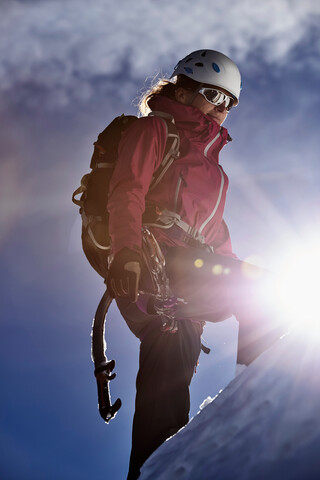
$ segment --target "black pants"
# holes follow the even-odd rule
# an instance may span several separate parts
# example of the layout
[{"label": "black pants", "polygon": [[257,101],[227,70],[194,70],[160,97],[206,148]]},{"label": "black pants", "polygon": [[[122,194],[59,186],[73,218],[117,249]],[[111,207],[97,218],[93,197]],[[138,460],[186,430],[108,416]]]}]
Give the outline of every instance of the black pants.
[{"label": "black pants", "polygon": [[178,332],[174,334],[162,331],[159,317],[145,314],[138,309],[136,305],[130,304],[124,300],[118,300],[118,305],[122,314],[133,332],[141,338],[139,365],[139,370],[136,383],[136,398],[132,437],[132,448],[129,467],[128,480],[137,479],[140,473],[140,468],[153,451],[159,447],[165,440],[175,433],[188,422],[190,405],[189,387],[200,353],[202,327],[200,323],[187,320],[180,320]]}]

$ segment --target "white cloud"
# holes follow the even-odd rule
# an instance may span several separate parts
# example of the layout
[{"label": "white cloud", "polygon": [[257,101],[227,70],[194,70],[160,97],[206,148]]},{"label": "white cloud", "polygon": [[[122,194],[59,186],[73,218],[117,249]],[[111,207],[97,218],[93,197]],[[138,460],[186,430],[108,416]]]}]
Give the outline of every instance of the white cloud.
[{"label": "white cloud", "polygon": [[85,0],[61,0],[31,1],[25,2],[13,0],[3,3],[0,23],[0,56],[2,60],[0,67],[0,92],[6,92],[18,87],[32,85],[51,92],[52,101],[65,105],[72,95],[85,101],[90,99],[93,93],[92,80],[101,76],[115,78],[127,70],[131,77],[140,80],[161,70],[165,73],[170,73],[178,59],[194,49],[205,47],[220,49],[241,63],[253,50],[262,49],[268,62],[284,62],[288,52],[302,41],[311,30],[316,27],[320,14],[320,3],[316,0],[271,0],[267,1],[251,0],[220,2],[209,0],[200,0],[196,3],[183,0],[138,0],[134,2],[130,0],[98,0],[89,3]]}]

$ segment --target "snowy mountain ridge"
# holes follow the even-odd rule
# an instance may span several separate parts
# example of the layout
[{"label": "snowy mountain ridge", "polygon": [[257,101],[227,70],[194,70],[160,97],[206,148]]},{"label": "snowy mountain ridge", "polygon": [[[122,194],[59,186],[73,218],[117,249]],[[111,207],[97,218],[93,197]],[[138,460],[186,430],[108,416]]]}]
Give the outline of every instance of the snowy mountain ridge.
[{"label": "snowy mountain ridge", "polygon": [[173,437],[164,443],[146,462],[142,469],[141,480],[210,480],[271,480],[315,480],[320,478],[320,347],[320,340],[316,337],[306,337],[295,331],[280,340],[258,358],[234,379],[216,398],[211,401],[182,429]]}]

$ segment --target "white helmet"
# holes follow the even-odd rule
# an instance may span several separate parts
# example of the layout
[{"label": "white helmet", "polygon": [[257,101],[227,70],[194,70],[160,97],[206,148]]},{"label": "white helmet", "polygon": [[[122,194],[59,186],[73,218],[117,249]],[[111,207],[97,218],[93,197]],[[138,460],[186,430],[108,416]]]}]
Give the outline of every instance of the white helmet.
[{"label": "white helmet", "polygon": [[241,77],[239,69],[231,59],[225,55],[217,51],[211,50],[198,50],[191,53],[181,60],[179,62],[174,69],[171,78],[177,75],[182,74],[202,84],[208,84],[217,87],[221,87],[234,96],[238,104],[241,88]]}]

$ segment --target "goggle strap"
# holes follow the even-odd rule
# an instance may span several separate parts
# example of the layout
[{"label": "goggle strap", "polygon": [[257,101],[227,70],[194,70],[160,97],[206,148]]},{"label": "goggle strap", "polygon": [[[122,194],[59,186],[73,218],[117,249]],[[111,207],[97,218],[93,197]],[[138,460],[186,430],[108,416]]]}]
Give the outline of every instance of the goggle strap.
[{"label": "goggle strap", "polygon": [[191,99],[190,104],[190,106],[193,102],[195,98],[198,94],[200,89],[201,89],[203,88],[203,84],[201,83],[198,88],[198,89],[194,91],[194,94]]}]

